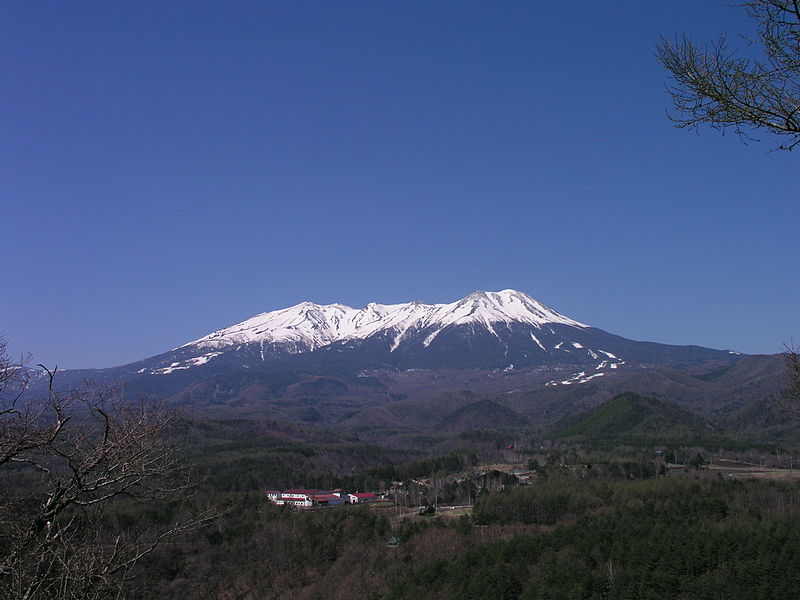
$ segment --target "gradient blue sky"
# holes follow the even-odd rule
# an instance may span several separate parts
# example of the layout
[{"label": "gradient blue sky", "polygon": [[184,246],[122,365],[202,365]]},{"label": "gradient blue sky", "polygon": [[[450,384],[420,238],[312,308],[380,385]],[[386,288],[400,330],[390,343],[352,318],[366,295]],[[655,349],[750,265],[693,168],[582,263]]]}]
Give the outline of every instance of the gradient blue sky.
[{"label": "gradient blue sky", "polygon": [[775,140],[745,144],[733,135],[680,131],[667,120],[666,76],[653,56],[658,36],[684,32],[705,40],[720,32],[747,33],[752,27],[742,10],[712,0],[532,2],[113,2],[9,1],[0,3],[0,213],[4,235],[0,326],[15,353],[32,352],[34,361],[67,368],[112,366],[153,355],[255,314],[309,300],[321,303],[450,302],[476,289],[519,288],[577,320],[635,339],[772,353],[800,333],[798,153],[772,152]]}]

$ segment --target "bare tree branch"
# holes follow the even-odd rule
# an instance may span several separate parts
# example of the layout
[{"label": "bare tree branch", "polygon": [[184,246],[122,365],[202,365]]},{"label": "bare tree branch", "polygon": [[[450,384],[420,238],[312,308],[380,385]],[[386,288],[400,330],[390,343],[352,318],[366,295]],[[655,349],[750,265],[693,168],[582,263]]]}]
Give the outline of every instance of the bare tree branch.
[{"label": "bare tree branch", "polygon": [[45,369],[48,381],[48,397],[37,404],[22,398],[28,382],[23,369],[9,360],[4,342],[0,338],[0,477],[8,480],[0,482],[0,597],[33,599],[44,598],[67,598],[84,599],[120,597],[129,570],[165,539],[211,522],[219,513],[211,509],[158,530],[111,532],[102,522],[119,501],[141,500],[152,502],[180,498],[194,487],[172,439],[178,416],[157,402],[144,400],[125,403],[113,388],[92,388],[66,393],[57,393],[54,382],[57,371]]},{"label": "bare tree branch", "polygon": [[785,407],[788,413],[796,419],[800,419],[800,350],[793,343],[789,343],[785,347],[783,354],[785,360],[788,380],[784,396],[785,398]]},{"label": "bare tree branch", "polygon": [[779,149],[791,150],[800,143],[800,21],[798,0],[749,0],[741,3],[758,26],[758,39],[749,41],[761,48],[761,58],[742,57],[738,51],[729,48],[726,37],[722,36],[709,46],[702,47],[686,36],[673,39],[662,38],[657,45],[656,57],[670,73],[675,83],[667,87],[679,115],[671,117],[677,127],[698,129],[706,125],[721,131],[731,128],[740,136],[751,139],[751,132],[766,131],[785,140],[779,145]]}]

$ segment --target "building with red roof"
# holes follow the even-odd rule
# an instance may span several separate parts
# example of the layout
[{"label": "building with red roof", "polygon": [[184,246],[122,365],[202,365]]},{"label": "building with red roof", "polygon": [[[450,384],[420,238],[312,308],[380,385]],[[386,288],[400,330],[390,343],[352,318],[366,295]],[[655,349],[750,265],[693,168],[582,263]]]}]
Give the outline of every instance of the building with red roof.
[{"label": "building with red roof", "polygon": [[265,491],[267,498],[273,503],[277,505],[288,505],[293,507],[306,509],[321,506],[335,506],[333,505],[344,503],[346,499],[342,497],[341,490],[334,490],[330,491],[315,489],[296,488],[282,491],[270,490]]},{"label": "building with red roof", "polygon": [[351,504],[355,504],[375,501],[379,499],[375,494],[369,493],[352,493],[347,495]]}]

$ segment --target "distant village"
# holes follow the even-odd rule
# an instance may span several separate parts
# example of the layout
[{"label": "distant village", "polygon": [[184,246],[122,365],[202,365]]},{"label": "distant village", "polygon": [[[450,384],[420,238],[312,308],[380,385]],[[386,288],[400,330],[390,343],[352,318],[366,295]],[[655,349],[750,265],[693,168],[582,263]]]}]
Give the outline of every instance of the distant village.
[{"label": "distant village", "polygon": [[500,462],[469,467],[460,472],[438,477],[412,478],[406,481],[394,481],[378,493],[366,492],[347,493],[340,489],[321,489],[299,488],[264,491],[266,498],[275,505],[307,510],[345,505],[368,504],[374,507],[391,507],[420,510],[430,507],[458,508],[472,505],[481,491],[498,491],[509,487],[528,486],[541,476],[542,464],[568,471],[577,477],[602,476],[631,479],[644,478],[690,468],[706,468],[733,478],[751,476],[770,477],[774,475],[771,470],[778,469],[781,477],[786,476],[784,469],[793,470],[792,457],[784,458],[782,463],[777,459],[761,459],[759,464],[736,455],[743,453],[728,452],[729,456],[705,456],[699,453],[692,459],[690,450],[667,452],[666,445],[653,448],[653,461],[624,461],[593,465],[581,462],[577,454],[569,457],[555,453],[530,455],[527,462]]},{"label": "distant village", "polygon": [[282,490],[268,490],[264,492],[268,500],[275,505],[303,509],[323,508],[347,504],[351,505],[368,503],[377,506],[417,506],[421,508],[430,504],[453,504],[457,500],[461,500],[463,504],[471,504],[480,489],[486,489],[496,491],[508,486],[527,485],[534,472],[519,465],[491,465],[490,468],[479,468],[437,479],[424,478],[412,479],[406,482],[393,481],[387,489],[378,493],[364,492],[346,493],[339,489],[328,490],[300,488]]},{"label": "distant village", "polygon": [[357,504],[380,501],[380,497],[372,493],[365,492],[345,493],[340,489],[330,490],[308,489],[288,489],[283,491],[268,490],[264,493],[272,503],[278,505],[287,505],[292,507],[305,509],[334,506],[344,504]]},{"label": "distant village", "polygon": [[[625,462],[593,465],[582,463],[577,455],[569,457],[558,453],[547,453],[518,455],[513,458],[528,458],[525,462],[519,461],[499,462],[468,467],[461,471],[438,477],[422,477],[401,481],[393,481],[377,493],[367,492],[346,493],[341,489],[296,488],[279,491],[271,489],[264,492],[267,499],[275,505],[307,510],[345,505],[368,504],[375,506],[422,509],[429,506],[471,506],[481,491],[497,491],[510,487],[529,486],[539,477],[543,464],[571,472],[578,477],[597,476],[604,473],[612,477],[636,478],[655,475],[655,470],[661,466],[661,472],[685,469],[689,454],[685,453],[682,465],[677,463],[679,456],[665,456],[665,446],[654,447],[653,473],[644,473],[639,462]],[[519,445],[510,445],[505,450],[517,450]],[[723,458],[717,458],[718,463],[724,462]]]}]

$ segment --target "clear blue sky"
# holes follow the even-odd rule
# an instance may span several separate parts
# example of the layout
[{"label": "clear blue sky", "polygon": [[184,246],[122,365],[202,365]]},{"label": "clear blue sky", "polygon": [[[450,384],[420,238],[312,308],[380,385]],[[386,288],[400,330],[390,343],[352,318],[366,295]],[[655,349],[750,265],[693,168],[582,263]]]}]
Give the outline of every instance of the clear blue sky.
[{"label": "clear blue sky", "polygon": [[0,215],[4,236],[0,326],[15,353],[31,352],[35,361],[67,368],[112,366],[153,355],[255,314],[308,300],[363,305],[368,302],[450,302],[476,289],[519,288],[575,319],[630,338],[771,354],[800,332],[799,153],[772,152],[774,140],[748,144],[710,130],[698,135],[671,127],[665,74],[653,56],[658,35],[684,32],[705,40],[720,32],[747,33],[751,26],[743,11],[720,1],[435,2],[7,1],[0,4]]}]

